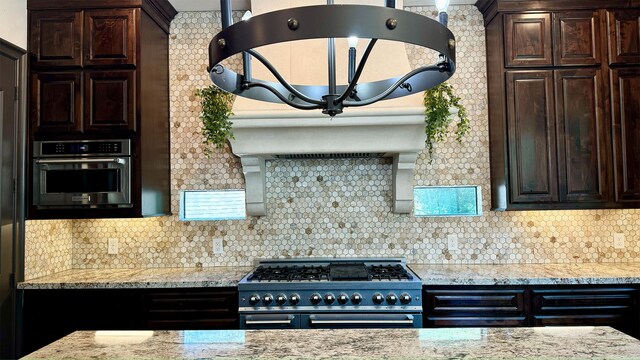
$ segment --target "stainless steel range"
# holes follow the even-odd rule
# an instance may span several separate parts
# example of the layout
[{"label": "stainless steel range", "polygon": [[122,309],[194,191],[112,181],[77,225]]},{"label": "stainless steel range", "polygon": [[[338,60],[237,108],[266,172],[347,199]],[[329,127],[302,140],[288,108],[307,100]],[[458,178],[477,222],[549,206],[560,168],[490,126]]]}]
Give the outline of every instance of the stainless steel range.
[{"label": "stainless steel range", "polygon": [[243,278],[239,284],[239,297],[240,327],[248,329],[263,328],[267,329],[296,328],[381,328],[422,327],[422,302],[421,295],[422,281],[406,264],[403,258],[369,258],[365,259],[351,258],[349,259],[290,259],[266,260],[260,261],[256,269]]}]

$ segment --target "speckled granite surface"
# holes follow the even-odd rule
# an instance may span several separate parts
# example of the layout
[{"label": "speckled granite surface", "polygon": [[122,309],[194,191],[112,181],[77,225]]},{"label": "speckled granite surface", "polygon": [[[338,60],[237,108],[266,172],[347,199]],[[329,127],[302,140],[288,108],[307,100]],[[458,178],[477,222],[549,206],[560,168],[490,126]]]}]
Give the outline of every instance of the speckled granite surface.
[{"label": "speckled granite surface", "polygon": [[98,270],[90,269],[74,269],[31,280],[18,284],[18,289],[74,289],[137,288],[168,288],[191,287],[217,287],[236,286],[239,280],[250,271],[252,267],[209,267],[207,268],[168,268],[146,269],[102,269]]},{"label": "speckled granite surface", "polygon": [[640,359],[640,341],[608,327],[572,327],[568,328],[507,328],[419,329],[287,330],[176,331],[122,332],[106,331],[102,332],[84,331],[74,333],[27,356],[28,359],[46,358],[87,359],[181,359],[231,358],[240,359],[459,359]]},{"label": "speckled granite surface", "polygon": [[580,264],[539,264],[497,265],[409,265],[421,278],[424,285],[542,285],[565,284],[640,284],[640,263],[582,263]]},{"label": "speckled granite surface", "polygon": [[[597,264],[546,264],[490,265],[409,265],[422,278],[424,285],[542,285],[565,284],[640,284],[640,263],[601,263]],[[253,267],[207,267],[203,268],[116,269],[74,269],[20,283],[18,289],[127,288],[218,287],[235,286],[240,279],[250,271]]]}]

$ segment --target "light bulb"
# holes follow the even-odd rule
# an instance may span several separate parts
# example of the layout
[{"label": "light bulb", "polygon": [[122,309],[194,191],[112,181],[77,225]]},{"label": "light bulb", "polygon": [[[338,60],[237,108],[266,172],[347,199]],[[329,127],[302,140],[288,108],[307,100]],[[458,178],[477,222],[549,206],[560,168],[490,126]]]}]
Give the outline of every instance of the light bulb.
[{"label": "light bulb", "polygon": [[252,15],[251,11],[247,10],[243,15],[241,19],[243,21],[245,21],[251,18],[252,16]]},{"label": "light bulb", "polygon": [[350,48],[354,48],[356,47],[359,40],[359,38],[355,36],[351,36],[347,38],[348,44],[348,45]]},{"label": "light bulb", "polygon": [[449,4],[449,0],[435,0],[435,5],[439,13],[442,12],[447,12],[447,9]]}]

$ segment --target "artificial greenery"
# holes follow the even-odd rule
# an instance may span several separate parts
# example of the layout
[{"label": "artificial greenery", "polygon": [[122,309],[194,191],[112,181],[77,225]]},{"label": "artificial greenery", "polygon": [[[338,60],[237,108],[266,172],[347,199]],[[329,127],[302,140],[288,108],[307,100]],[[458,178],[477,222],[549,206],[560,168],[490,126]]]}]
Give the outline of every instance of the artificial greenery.
[{"label": "artificial greenery", "polygon": [[227,139],[234,139],[232,128],[232,123],[228,118],[233,115],[232,108],[234,99],[234,95],[221,90],[213,85],[195,91],[195,95],[200,98],[201,107],[200,118],[203,123],[202,132],[204,136],[205,152],[207,156],[211,156],[212,146],[220,149],[224,148]]},{"label": "artificial greenery", "polygon": [[425,91],[424,95],[425,117],[425,129],[426,135],[425,145],[428,151],[430,157],[432,159],[434,144],[443,141],[448,133],[449,126],[453,119],[450,112],[450,108],[456,108],[458,121],[456,131],[455,129],[456,140],[461,144],[462,138],[469,130],[469,119],[465,107],[461,104],[460,99],[454,94],[452,86],[445,82]]}]

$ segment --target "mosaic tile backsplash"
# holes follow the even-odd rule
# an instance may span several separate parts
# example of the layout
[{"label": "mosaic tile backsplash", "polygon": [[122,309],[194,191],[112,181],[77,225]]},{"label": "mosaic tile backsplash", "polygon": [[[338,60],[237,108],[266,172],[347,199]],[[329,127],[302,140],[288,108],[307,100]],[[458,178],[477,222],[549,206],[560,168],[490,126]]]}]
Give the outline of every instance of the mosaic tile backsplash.
[{"label": "mosaic tile backsplash", "polygon": [[[251,265],[255,258],[283,257],[400,256],[412,263],[460,264],[608,262],[640,262],[640,210],[490,212],[488,124],[483,16],[472,6],[451,6],[449,24],[457,39],[458,70],[451,80],[471,117],[471,130],[460,145],[452,139],[437,146],[432,160],[424,153],[418,158],[414,185],[481,185],[483,215],[475,217],[419,218],[391,213],[391,162],[387,159],[278,160],[267,162],[267,216],[238,221],[180,221],[177,216],[124,220],[120,219],[82,220],[52,222],[29,222],[27,229],[27,279],[70,268],[129,268]],[[228,148],[207,158],[201,146],[199,106],[193,90],[210,84],[206,71],[208,42],[219,29],[220,15],[215,12],[181,12],[172,22],[170,40],[171,93],[172,211],[178,214],[180,190],[243,189],[244,181],[239,161]],[[407,47],[412,67],[422,63],[420,49]],[[119,238],[119,255],[107,255],[108,238]],[[626,240],[624,249],[613,249],[613,233],[624,233]],[[224,254],[212,254],[212,238],[223,238]],[[448,250],[446,240],[451,233],[458,237],[459,250]],[[408,9],[435,18],[435,9],[427,7],[413,7]]]}]

